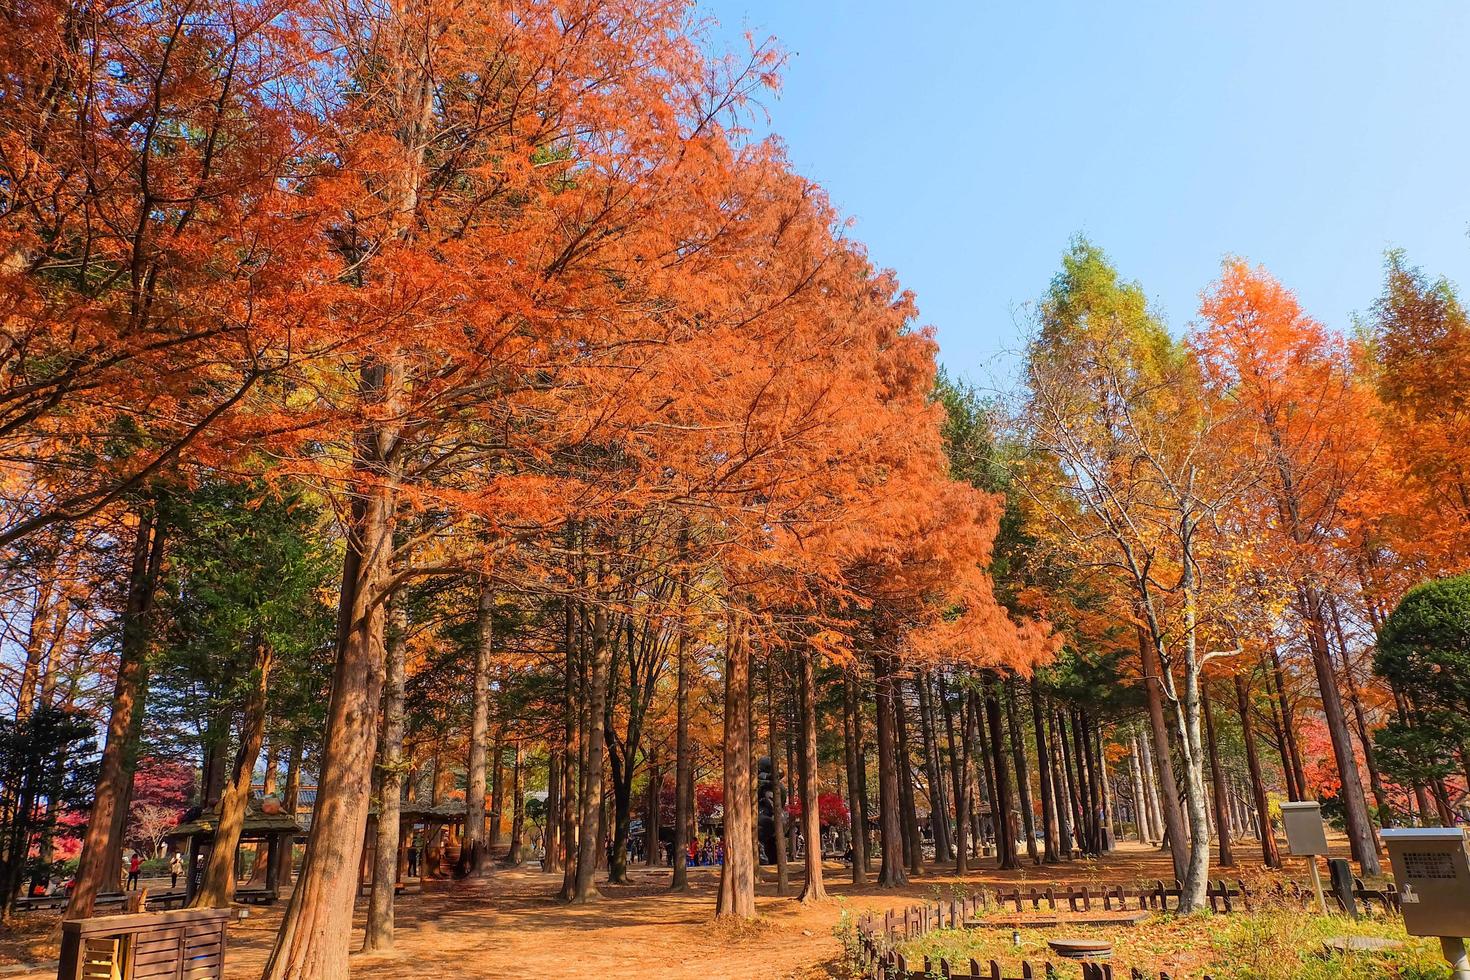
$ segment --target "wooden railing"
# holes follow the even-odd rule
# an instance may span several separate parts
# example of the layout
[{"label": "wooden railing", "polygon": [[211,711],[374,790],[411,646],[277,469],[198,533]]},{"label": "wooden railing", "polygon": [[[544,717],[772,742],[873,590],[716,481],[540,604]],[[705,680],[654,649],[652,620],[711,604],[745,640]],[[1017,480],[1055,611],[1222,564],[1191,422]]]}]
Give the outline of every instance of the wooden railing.
[{"label": "wooden railing", "polygon": [[[993,959],[984,964],[972,958],[966,964],[953,964],[941,957],[937,962],[925,957],[921,966],[912,964],[893,945],[916,939],[938,929],[960,929],[975,925],[988,911],[1023,913],[1027,909],[1086,913],[1101,908],[1104,912],[1177,911],[1181,889],[1177,880],[1171,887],[1158,880],[1133,887],[1080,884],[1019,886],[984,889],[944,902],[886,911],[881,918],[870,914],[857,918],[858,966],[864,976],[878,980],[960,980],[1028,980],[1056,975],[1054,965],[1046,961],[1037,966],[1025,961],[1008,967]],[[1213,912],[1226,914],[1268,902],[1315,906],[1315,892],[1294,882],[1278,883],[1274,889],[1254,891],[1241,882],[1222,879],[1208,883],[1207,899]],[[1371,889],[1355,878],[1353,895],[1364,909],[1376,904],[1384,915],[1398,912],[1399,895],[1391,884],[1382,889]],[[1111,980],[1121,968],[1105,962],[1082,962],[1082,980]],[[1147,974],[1135,968],[1126,974],[1134,980],[1172,980],[1168,973]]]},{"label": "wooden railing", "polygon": [[98,917],[63,922],[62,946],[57,980],[222,980],[226,929],[231,913],[229,909],[193,909],[187,910]]}]

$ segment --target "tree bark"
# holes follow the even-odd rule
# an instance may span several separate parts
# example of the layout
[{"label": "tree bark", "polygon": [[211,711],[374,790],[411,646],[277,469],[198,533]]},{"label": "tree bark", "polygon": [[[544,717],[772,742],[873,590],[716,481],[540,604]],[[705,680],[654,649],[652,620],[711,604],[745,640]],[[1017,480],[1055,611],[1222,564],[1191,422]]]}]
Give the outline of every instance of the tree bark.
[{"label": "tree bark", "polygon": [[798,650],[796,656],[799,675],[799,708],[801,731],[798,755],[803,834],[805,839],[805,883],[798,899],[803,905],[824,901],[827,897],[823,877],[818,784],[817,735],[817,716],[812,655],[810,650]]},{"label": "tree bark", "polygon": [[686,627],[683,620],[685,588],[681,581],[681,618],[677,626],[676,648],[677,670],[676,715],[675,807],[674,846],[671,891],[684,891],[688,889],[687,860],[690,821],[692,817],[693,801],[691,797],[692,769],[688,711],[689,691],[689,669],[687,661]]},{"label": "tree bark", "polygon": [[520,744],[516,742],[512,747],[513,755],[511,789],[512,817],[511,836],[506,861],[508,867],[518,867],[523,863],[524,827],[524,794],[522,784],[522,752]]},{"label": "tree bark", "polygon": [[1280,715],[1281,729],[1279,742],[1287,775],[1288,795],[1291,801],[1305,800],[1306,790],[1303,766],[1295,730],[1294,717],[1287,695],[1285,683],[1285,673],[1277,650],[1274,644],[1268,642],[1267,651],[1271,664],[1271,675],[1274,681]]},{"label": "tree bark", "polygon": [[[466,777],[466,813],[462,843],[461,863],[470,875],[483,876],[490,871],[491,844],[487,838],[486,809],[487,796],[486,769],[489,733],[490,691],[493,638],[494,592],[489,581],[482,577],[478,583],[475,655],[472,679],[472,697]],[[500,802],[497,796],[492,803],[498,813]]]},{"label": "tree bark", "polygon": [[572,904],[585,904],[599,897],[592,880],[598,863],[602,840],[602,778],[605,748],[604,739],[606,706],[612,650],[608,635],[606,608],[600,602],[592,613],[592,654],[590,658],[587,706],[587,729],[584,735],[587,764],[581,780],[581,805],[575,889],[570,900]]},{"label": "tree bark", "polygon": [[1029,770],[1025,749],[1022,726],[1019,719],[1015,678],[1011,674],[1006,681],[1006,708],[1013,760],[1015,766],[1018,801],[1022,817],[1022,830],[1026,838],[1027,855],[1034,863],[1038,857],[1035,830],[1035,817],[1031,799]]},{"label": "tree bark", "polygon": [[897,888],[907,884],[908,880],[903,861],[903,833],[900,811],[899,770],[896,747],[896,679],[891,672],[890,658],[879,654],[875,659],[878,761],[880,798],[879,802],[880,822],[881,860],[877,884],[883,888]]},{"label": "tree bark", "polygon": [[1210,696],[1207,687],[1200,693],[1206,730],[1207,751],[1211,774],[1216,831],[1218,836],[1219,855],[1218,862],[1221,867],[1233,867],[1234,863],[1231,843],[1230,822],[1227,811],[1227,793],[1225,780],[1220,764]]},{"label": "tree bark", "polygon": [[122,637],[98,782],[70,898],[62,918],[70,920],[91,917],[98,893],[118,882],[121,852],[138,746],[138,737],[146,698],[148,649],[152,640],[156,588],[165,545],[166,525],[155,504],[140,512],[134,543],[122,628]]},{"label": "tree bark", "polygon": [[1065,733],[1059,733],[1057,727],[1058,712],[1049,710],[1044,706],[1042,710],[1048,731],[1048,746],[1046,764],[1050,770],[1058,832],[1059,858],[1071,862],[1075,843],[1075,833],[1071,810],[1071,794],[1063,751],[1065,744]]},{"label": "tree bark", "polygon": [[[353,502],[346,530],[346,546],[339,610],[337,652],[328,707],[315,808],[303,868],[286,909],[277,942],[264,969],[263,980],[346,980],[353,908],[370,796],[385,652],[385,613],[381,594],[389,576],[395,490],[391,478],[363,484]],[[385,428],[371,427],[359,439],[358,457],[362,469],[384,471],[394,434]],[[380,391],[394,387],[385,367],[365,367],[365,388]]]},{"label": "tree bark", "polygon": [[379,756],[380,776],[380,799],[371,887],[363,947],[364,953],[392,949],[395,941],[395,894],[398,877],[398,857],[401,846],[400,805],[405,771],[403,747],[405,733],[406,617],[401,601],[393,601],[390,610],[391,627],[386,645],[384,686],[382,699],[383,727]]},{"label": "tree bark", "polygon": [[[949,753],[955,817],[954,863],[956,874],[966,874],[969,869],[968,813],[970,802],[968,794],[969,785],[968,774],[970,763],[970,743],[962,730],[957,737],[951,702],[942,674],[938,681],[939,696],[945,720]],[[961,709],[963,725],[963,704]]]},{"label": "tree bark", "polygon": [[1059,843],[1056,816],[1056,803],[1051,771],[1049,746],[1046,737],[1041,694],[1038,683],[1033,675],[1030,684],[1033,728],[1037,750],[1037,769],[1041,800],[1044,844],[1043,851],[1043,863],[1053,864],[1059,861]]},{"label": "tree bark", "polygon": [[755,852],[753,812],[751,802],[750,655],[739,621],[732,615],[728,640],[725,677],[724,804],[724,862],[721,871],[716,917],[739,920],[755,918]]},{"label": "tree bark", "polygon": [[1154,840],[1152,828],[1150,824],[1148,803],[1143,781],[1137,734],[1129,733],[1129,765],[1135,827],[1138,839],[1141,844],[1147,844]]},{"label": "tree bark", "polygon": [[898,740],[898,768],[900,801],[903,823],[904,856],[910,877],[924,873],[922,843],[917,817],[915,793],[915,780],[912,765],[912,750],[907,721],[907,709],[901,677],[895,676],[895,710]]},{"label": "tree bark", "polygon": [[662,771],[656,753],[651,749],[648,762],[648,790],[647,811],[644,823],[645,831],[645,867],[657,867],[661,863],[660,854],[661,850],[660,801],[659,796],[662,783]]},{"label": "tree bark", "polygon": [[240,743],[231,773],[220,801],[214,843],[210,850],[201,886],[192,906],[198,908],[228,908],[234,892],[236,853],[245,818],[254,768],[263,742],[268,681],[272,660],[271,649],[262,642],[257,642],[252,673],[252,688],[244,712]]},{"label": "tree bark", "polygon": [[1244,676],[1237,674],[1234,681],[1245,749],[1261,843],[1264,864],[1268,867],[1281,868],[1281,860],[1269,816],[1269,804],[1258,758],[1250,717],[1248,687]]},{"label": "tree bark", "polygon": [[1306,585],[1300,591],[1300,602],[1321,697],[1323,713],[1331,739],[1341,784],[1340,796],[1344,804],[1348,834],[1364,877],[1375,877],[1381,874],[1380,847],[1375,829],[1368,813],[1364,791],[1330,657],[1320,595],[1314,586]]},{"label": "tree bark", "polygon": [[1176,878],[1182,881],[1186,877],[1188,865],[1188,847],[1183,814],[1180,807],[1178,787],[1175,780],[1168,734],[1163,707],[1163,692],[1157,651],[1141,625],[1139,631],[1139,644],[1153,745],[1153,758],[1164,826]]},{"label": "tree bark", "polygon": [[771,856],[777,869],[776,894],[783,897],[786,893],[788,884],[787,845],[784,806],[782,752],[778,751],[778,714],[775,706],[776,672],[775,655],[767,658],[767,676],[768,756],[772,786],[773,849],[775,853]]},{"label": "tree bark", "polygon": [[[569,596],[563,599],[563,637],[564,659],[563,670],[562,791],[559,797],[561,832],[563,882],[558,898],[564,902],[570,901],[575,893],[576,869],[579,845],[576,839],[577,816],[580,811],[578,794],[581,783],[581,744],[579,728],[578,689],[581,675],[580,650],[576,632],[578,620],[576,605]],[[566,545],[570,553],[575,543],[575,530],[569,523],[566,533]]]},{"label": "tree bark", "polygon": [[989,730],[992,749],[992,763],[995,774],[995,796],[993,800],[994,825],[996,830],[997,850],[1000,870],[1014,870],[1020,867],[1011,819],[1012,806],[1009,770],[1006,763],[1005,741],[999,700],[992,686],[988,684],[985,694],[985,712]]},{"label": "tree bark", "polygon": [[952,860],[945,781],[936,734],[937,727],[930,689],[931,685],[928,673],[919,673],[915,682],[919,697],[920,722],[925,759],[926,776],[929,784],[930,810],[930,823],[934,841],[936,862],[944,863]]},{"label": "tree bark", "polygon": [[859,764],[857,713],[858,709],[857,682],[850,669],[843,674],[844,746],[848,778],[848,801],[850,813],[850,828],[852,859],[852,883],[859,886],[866,884],[867,859],[867,824],[862,786],[867,779]]}]

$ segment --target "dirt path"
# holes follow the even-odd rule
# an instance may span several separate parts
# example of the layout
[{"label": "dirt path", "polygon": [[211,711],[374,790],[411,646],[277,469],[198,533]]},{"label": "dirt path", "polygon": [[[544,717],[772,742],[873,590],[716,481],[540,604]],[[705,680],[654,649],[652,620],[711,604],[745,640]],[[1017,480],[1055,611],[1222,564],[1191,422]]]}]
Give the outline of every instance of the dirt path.
[{"label": "dirt path", "polygon": [[[423,894],[402,896],[398,909],[398,951],[391,956],[353,957],[353,977],[425,980],[485,978],[532,978],[576,974],[597,980],[639,977],[755,978],[831,976],[841,951],[834,932],[842,913],[889,908],[952,895],[956,889],[1005,882],[1126,882],[1170,876],[1167,858],[1131,843],[1105,859],[1001,873],[989,867],[960,879],[949,873],[931,872],[901,890],[853,889],[846,868],[829,864],[827,879],[831,901],[808,909],[775,894],[771,882],[758,886],[758,922],[738,930],[713,923],[718,868],[690,869],[691,891],[680,895],[668,894],[669,870],[632,870],[630,886],[603,886],[601,901],[572,909],[554,901],[561,877],[524,869],[504,870],[481,882],[431,882]],[[278,909],[252,910],[249,918],[231,926],[227,980],[256,980],[281,918]],[[50,980],[55,967],[48,971],[16,973],[0,970],[6,980]],[[31,955],[45,955],[45,942],[29,945]],[[1254,860],[1229,874],[1259,871]],[[354,943],[360,942],[361,908]]]}]

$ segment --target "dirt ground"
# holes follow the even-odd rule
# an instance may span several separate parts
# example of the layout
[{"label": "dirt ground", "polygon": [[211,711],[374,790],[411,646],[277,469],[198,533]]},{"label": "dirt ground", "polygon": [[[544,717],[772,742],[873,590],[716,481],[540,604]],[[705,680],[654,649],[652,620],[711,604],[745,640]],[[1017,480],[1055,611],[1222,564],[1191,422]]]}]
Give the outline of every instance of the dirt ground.
[{"label": "dirt ground", "polygon": [[[846,867],[830,863],[825,874],[831,900],[806,908],[793,901],[800,885],[777,897],[770,868],[757,893],[758,922],[738,929],[715,924],[713,917],[718,868],[691,868],[689,893],[668,894],[669,869],[633,869],[629,886],[601,886],[602,899],[585,907],[566,907],[554,900],[561,878],[526,869],[500,870],[487,880],[430,882],[421,894],[402,895],[397,908],[397,952],[388,956],[353,956],[353,977],[425,980],[484,978],[533,978],[574,974],[594,978],[805,978],[834,976],[841,952],[834,930],[843,911],[880,910],[953,895],[956,887],[1015,882],[1124,883],[1170,877],[1167,855],[1129,842],[1104,859],[1000,873],[987,858],[982,869],[960,878],[937,869],[916,879],[905,889],[853,888]],[[55,975],[55,917],[34,913],[0,941],[0,976],[10,980],[48,980]],[[226,980],[255,980],[279,925],[281,909],[255,910],[230,928]],[[1237,844],[1237,868],[1211,876],[1254,877],[1262,872],[1251,841]],[[360,942],[363,903],[359,903],[354,946]],[[1301,862],[1291,862],[1295,877],[1306,879]]]}]

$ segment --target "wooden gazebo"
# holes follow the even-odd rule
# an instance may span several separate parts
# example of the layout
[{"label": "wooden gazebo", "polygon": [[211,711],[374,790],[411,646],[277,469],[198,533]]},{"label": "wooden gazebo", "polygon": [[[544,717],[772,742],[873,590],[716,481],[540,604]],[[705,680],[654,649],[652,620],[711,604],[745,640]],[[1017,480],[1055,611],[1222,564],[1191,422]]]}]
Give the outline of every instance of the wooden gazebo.
[{"label": "wooden gazebo", "polygon": [[[236,889],[236,899],[242,901],[272,903],[279,897],[283,862],[289,871],[293,842],[303,831],[293,815],[283,812],[265,812],[253,802],[244,820],[238,845],[248,843],[265,844],[268,851],[264,888]],[[174,828],[168,835],[172,849],[186,852],[186,902],[192,901],[201,883],[206,856],[213,847],[218,818],[218,810],[205,813]]]},{"label": "wooden gazebo", "polygon": [[[406,802],[401,804],[399,814],[400,825],[397,876],[400,889],[407,874],[407,855],[417,828],[423,827],[424,849],[418,868],[420,877],[436,877],[446,873],[457,861],[468,807],[464,800],[449,800],[434,805]],[[360,887],[370,887],[376,848],[377,807],[370,810],[359,873]]]}]

